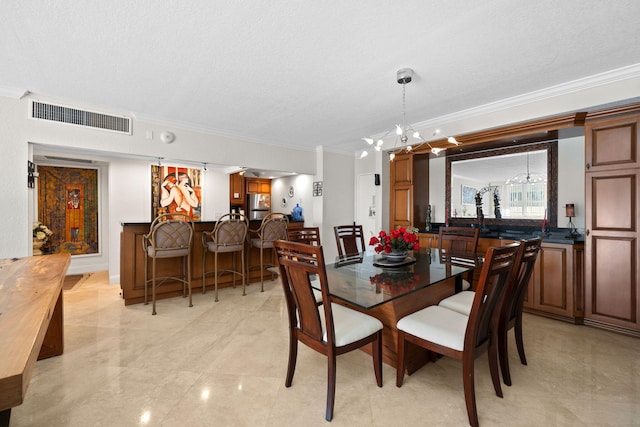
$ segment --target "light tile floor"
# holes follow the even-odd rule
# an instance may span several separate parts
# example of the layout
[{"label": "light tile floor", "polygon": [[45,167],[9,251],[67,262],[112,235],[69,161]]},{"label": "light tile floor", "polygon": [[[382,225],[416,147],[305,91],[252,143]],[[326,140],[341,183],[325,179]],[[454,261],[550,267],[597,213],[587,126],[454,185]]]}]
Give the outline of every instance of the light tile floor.
[{"label": "light tile floor", "polygon": [[[241,297],[241,288],[220,290],[220,302],[214,304],[213,293],[194,294],[194,307],[190,308],[182,297],[158,301],[158,315],[151,316],[151,305],[124,306],[118,285],[108,285],[107,272],[99,272],[65,294],[65,354],[38,362],[23,405],[12,409],[11,427],[32,426],[304,426],[329,425],[324,419],[326,392],[326,358],[301,345],[292,388],[283,387],[288,354],[286,311],[279,281],[267,282],[263,294],[255,284],[247,287],[248,295]],[[529,366],[520,365],[510,333],[512,387],[503,387],[504,399],[495,397],[485,356],[478,358],[476,366],[476,390],[480,424],[487,426],[621,426],[640,425],[640,339],[582,326],[577,326],[526,314],[524,334]],[[445,358],[426,366],[406,379],[402,388],[395,387],[395,370],[385,364],[383,388],[376,387],[370,356],[360,350],[338,357],[336,404],[332,426],[467,426],[460,362]]]}]

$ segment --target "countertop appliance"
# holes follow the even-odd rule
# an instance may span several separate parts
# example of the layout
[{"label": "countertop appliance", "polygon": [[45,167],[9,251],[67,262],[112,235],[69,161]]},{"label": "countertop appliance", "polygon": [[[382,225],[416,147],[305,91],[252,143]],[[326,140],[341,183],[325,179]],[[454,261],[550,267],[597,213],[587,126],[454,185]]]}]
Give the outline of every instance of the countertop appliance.
[{"label": "countertop appliance", "polygon": [[271,213],[271,209],[270,194],[262,193],[257,194],[247,194],[247,208],[250,221],[251,220],[260,220],[264,219],[267,215]]}]

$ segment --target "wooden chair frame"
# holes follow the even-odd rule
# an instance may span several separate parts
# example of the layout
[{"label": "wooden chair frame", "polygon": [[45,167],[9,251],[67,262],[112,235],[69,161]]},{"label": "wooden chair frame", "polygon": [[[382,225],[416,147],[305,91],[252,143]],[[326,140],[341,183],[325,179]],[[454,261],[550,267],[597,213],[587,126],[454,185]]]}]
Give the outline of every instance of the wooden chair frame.
[{"label": "wooden chair frame", "polygon": [[311,245],[320,246],[321,244],[320,234],[319,227],[298,227],[294,228],[287,228],[287,240],[290,241],[310,244]]},{"label": "wooden chair frame", "polygon": [[[487,250],[471,311],[468,318],[464,342],[464,346],[462,351],[447,347],[407,333],[398,327],[398,335],[396,384],[399,388],[402,384],[406,367],[405,353],[407,341],[439,354],[461,360],[463,367],[463,384],[469,422],[473,426],[478,426],[478,420],[475,394],[474,371],[474,360],[482,354],[488,351],[490,371],[495,392],[497,396],[502,397],[498,364],[498,356],[496,331],[500,314],[499,305],[502,300],[506,286],[514,271],[514,265],[519,265],[520,244],[516,243],[498,248],[491,247]],[[433,307],[428,307],[422,310],[428,310]]]},{"label": "wooden chair frame", "polygon": [[364,239],[363,226],[354,224],[352,225],[347,225],[335,226],[334,230],[338,251],[338,256],[341,258],[356,256],[365,251],[366,248]]},{"label": "wooden chair frame", "polygon": [[[275,247],[283,288],[287,305],[289,324],[289,358],[285,386],[291,387],[296,365],[298,341],[328,357],[328,381],[327,388],[326,421],[332,421],[334,405],[336,382],[336,357],[371,343],[376,384],[382,387],[382,324],[377,332],[342,346],[336,345],[335,327],[333,310],[337,309],[330,301],[329,291],[322,246],[314,246],[299,242],[275,241]],[[323,304],[318,307],[310,283],[312,275],[319,277],[322,292]],[[326,330],[326,341],[322,338]],[[367,316],[356,311],[359,316]],[[323,310],[324,317],[319,313]]]},{"label": "wooden chair frame", "polygon": [[[459,265],[463,266],[470,263],[475,266],[477,261],[475,257],[479,239],[479,229],[468,227],[439,227],[438,249],[441,258],[450,262],[455,262]],[[469,287],[473,287],[473,279],[474,271],[470,270],[466,279],[469,283]]]},{"label": "wooden chair frame", "polygon": [[502,312],[498,329],[498,349],[503,382],[510,387],[512,384],[509,367],[507,336],[509,330],[513,328],[515,336],[516,344],[521,363],[527,365],[524,348],[522,326],[522,320],[524,300],[527,288],[535,266],[536,261],[541,250],[541,245],[542,239],[540,237],[522,241],[521,258],[517,275],[513,275],[512,286],[505,294],[505,302],[503,303]]}]

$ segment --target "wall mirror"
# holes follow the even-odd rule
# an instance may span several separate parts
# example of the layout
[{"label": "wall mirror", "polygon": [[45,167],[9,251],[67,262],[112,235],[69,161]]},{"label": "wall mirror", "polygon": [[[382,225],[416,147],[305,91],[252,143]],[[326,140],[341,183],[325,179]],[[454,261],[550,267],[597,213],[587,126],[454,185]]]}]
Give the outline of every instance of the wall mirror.
[{"label": "wall mirror", "polygon": [[510,147],[500,147],[498,141],[490,147],[485,146],[477,151],[448,150],[446,162],[446,202],[450,224],[469,224],[498,225],[540,226],[545,217],[549,226],[557,226],[557,139],[541,141],[529,140],[509,140]]}]

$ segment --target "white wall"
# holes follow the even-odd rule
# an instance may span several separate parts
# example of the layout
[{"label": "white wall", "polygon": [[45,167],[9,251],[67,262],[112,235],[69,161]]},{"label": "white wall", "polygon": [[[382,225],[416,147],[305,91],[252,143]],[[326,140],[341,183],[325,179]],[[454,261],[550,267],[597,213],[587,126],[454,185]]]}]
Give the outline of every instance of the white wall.
[{"label": "white wall", "polygon": [[558,158],[558,227],[563,228],[567,228],[569,219],[566,216],[565,205],[568,203],[574,203],[576,216],[573,220],[574,224],[582,235],[584,231],[585,221],[585,142],[583,128],[576,128],[574,129],[564,129],[559,131]]},{"label": "white wall", "polygon": [[429,191],[430,203],[432,207],[432,222],[445,223],[445,212],[446,174],[445,172],[446,168],[445,156],[441,153],[440,157],[431,156],[429,162]]},{"label": "white wall", "polygon": [[[298,175],[273,179],[271,183],[272,211],[278,213],[291,214],[293,208],[298,204],[303,208],[303,213],[305,226],[315,226],[316,217],[316,213],[314,212],[312,187],[313,181],[313,176],[304,174],[306,175]],[[289,191],[291,185],[294,189],[294,197],[289,197]]]},{"label": "white wall", "polygon": [[333,227],[339,225],[352,224],[355,220],[355,190],[354,167],[354,157],[324,152],[323,157],[324,168],[323,209],[322,217],[323,221],[322,238],[322,245],[324,249],[325,258],[328,263],[334,261],[337,254],[337,249]]}]

